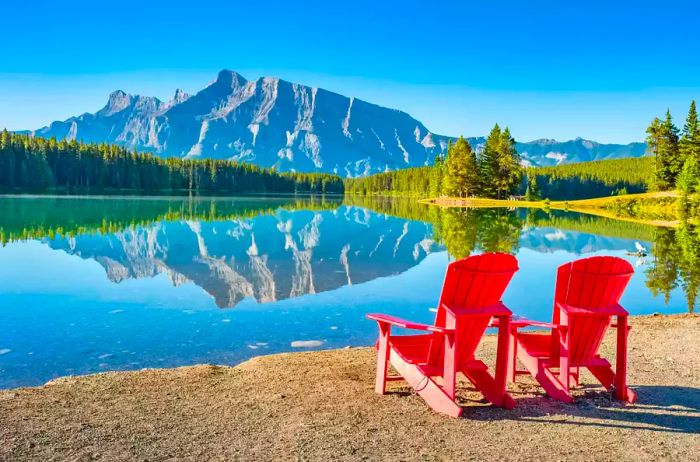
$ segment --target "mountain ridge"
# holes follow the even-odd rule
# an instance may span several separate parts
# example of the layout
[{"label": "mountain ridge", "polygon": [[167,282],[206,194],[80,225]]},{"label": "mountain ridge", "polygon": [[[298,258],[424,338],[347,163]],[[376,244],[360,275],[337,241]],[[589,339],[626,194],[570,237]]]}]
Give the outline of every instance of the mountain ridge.
[{"label": "mountain ridge", "polygon": [[[118,90],[111,93],[105,106],[97,111],[54,122],[30,133],[36,136],[91,142],[108,142],[166,157],[227,159],[247,162],[284,171],[321,171],[351,177],[431,164],[436,155],[444,152],[449,141],[456,138],[433,133],[405,111],[387,108],[353,97],[349,97],[320,88],[294,83],[275,77],[264,77],[248,80],[235,71],[224,69],[203,89],[191,95],[178,88],[170,100],[164,101],[152,96],[134,95]],[[525,165],[544,165],[644,155],[645,143],[605,144],[579,138],[563,142],[544,138],[515,144]],[[484,137],[472,137],[468,140],[478,151],[484,142]]]}]

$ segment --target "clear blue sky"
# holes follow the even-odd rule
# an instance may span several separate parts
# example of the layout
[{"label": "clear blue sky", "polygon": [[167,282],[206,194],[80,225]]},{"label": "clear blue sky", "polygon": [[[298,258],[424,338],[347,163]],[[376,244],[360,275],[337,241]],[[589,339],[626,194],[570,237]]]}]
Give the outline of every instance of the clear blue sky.
[{"label": "clear blue sky", "polygon": [[527,0],[429,2],[364,0],[343,2],[255,1],[135,2],[60,1],[9,1],[2,6],[0,77],[0,127],[15,129],[37,128],[51,121],[102,108],[109,92],[116,89],[168,98],[178,86],[192,93],[202,88],[222,68],[237,70],[249,78],[271,75],[324,88],[407,111],[436,133],[468,136],[485,134],[495,121],[510,126],[517,139],[526,140],[543,137],[569,139],[577,136],[607,142],[641,141],[647,122],[670,107],[680,125],[691,99],[700,97],[700,9],[691,2],[603,1],[576,2]]}]

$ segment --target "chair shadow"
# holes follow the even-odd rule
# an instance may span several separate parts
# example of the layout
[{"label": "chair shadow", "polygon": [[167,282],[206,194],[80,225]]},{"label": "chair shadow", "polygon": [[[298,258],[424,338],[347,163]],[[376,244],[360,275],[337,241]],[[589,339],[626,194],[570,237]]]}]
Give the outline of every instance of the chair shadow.
[{"label": "chair shadow", "polygon": [[[519,420],[537,423],[629,429],[676,433],[700,433],[700,389],[688,387],[666,386],[633,386],[638,395],[637,403],[631,405],[614,400],[609,393],[597,387],[579,387],[578,391],[584,391],[573,404],[564,403],[545,396],[533,396],[528,393],[526,397],[518,397],[519,393],[512,393],[516,403],[516,408],[512,410],[466,406],[462,418],[482,420]],[[553,416],[568,416],[589,419],[585,422],[578,419],[566,420],[551,418]]]}]

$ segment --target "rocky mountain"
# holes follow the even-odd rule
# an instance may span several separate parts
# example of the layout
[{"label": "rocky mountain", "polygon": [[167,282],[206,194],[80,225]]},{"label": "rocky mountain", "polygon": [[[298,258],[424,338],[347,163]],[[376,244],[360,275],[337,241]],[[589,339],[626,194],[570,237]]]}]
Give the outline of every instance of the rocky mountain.
[{"label": "rocky mountain", "polygon": [[603,144],[579,138],[573,140],[562,142],[550,139],[541,139],[529,142],[517,142],[516,147],[525,165],[540,166],[549,166],[570,163],[630,157],[642,157],[646,151],[646,143],[637,142],[624,145],[616,144]]},{"label": "rocky mountain", "polygon": [[[249,81],[234,71],[222,70],[207,87],[191,96],[178,89],[170,101],[162,101],[154,97],[127,94],[122,91],[114,91],[103,109],[54,123],[33,132],[36,136],[114,143],[166,157],[233,159],[275,168],[281,171],[312,171],[333,172],[343,176],[356,176],[403,168],[427,165],[445,149],[450,138],[432,133],[420,122],[404,112],[386,108],[351,97],[270,77]],[[644,155],[644,143],[625,145],[606,145],[580,139],[565,142],[543,139],[517,145],[526,165],[555,165],[561,163]],[[484,138],[469,138],[474,146],[483,145]]]},{"label": "rocky mountain", "polygon": [[244,161],[282,170],[335,172],[346,177],[426,164],[447,146],[447,138],[430,133],[424,125],[404,112],[385,108],[354,98],[269,77],[248,81],[236,72],[224,70],[206,88],[191,96],[179,90],[170,101],[165,102],[153,97],[130,95],[120,91],[112,93],[105,107],[93,114],[84,114],[34,131],[37,136],[115,143],[164,156],[228,159]]}]

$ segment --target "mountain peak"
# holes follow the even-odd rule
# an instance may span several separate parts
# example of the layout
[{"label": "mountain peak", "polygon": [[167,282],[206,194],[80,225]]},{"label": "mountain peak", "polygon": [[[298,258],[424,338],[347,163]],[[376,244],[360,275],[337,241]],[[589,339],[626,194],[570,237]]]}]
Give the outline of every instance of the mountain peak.
[{"label": "mountain peak", "polygon": [[245,84],[247,81],[245,78],[235,71],[226,69],[222,69],[217,75],[217,76],[213,84],[217,84],[229,86],[234,86],[234,84],[241,85]]},{"label": "mountain peak", "polygon": [[541,144],[555,144],[559,142],[555,139],[544,138],[540,138],[535,140],[534,140],[530,143]]},{"label": "mountain peak", "polygon": [[110,115],[121,111],[128,107],[131,104],[132,96],[128,94],[122,90],[116,90],[110,94],[107,104],[101,112],[105,115]]},{"label": "mountain peak", "polygon": [[590,140],[589,140],[579,137],[577,137],[575,141],[583,146],[588,149],[593,149],[594,147],[599,145],[600,144],[594,141]]},{"label": "mountain peak", "polygon": [[190,98],[190,95],[183,90],[179,88],[177,89],[176,89],[175,93],[171,101],[172,104],[178,104]]},{"label": "mountain peak", "polygon": [[110,99],[115,98],[121,98],[127,96],[128,96],[128,94],[122,90],[120,89],[117,90],[112,92],[109,96]]}]

